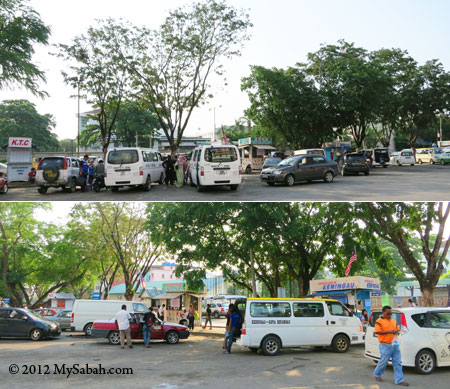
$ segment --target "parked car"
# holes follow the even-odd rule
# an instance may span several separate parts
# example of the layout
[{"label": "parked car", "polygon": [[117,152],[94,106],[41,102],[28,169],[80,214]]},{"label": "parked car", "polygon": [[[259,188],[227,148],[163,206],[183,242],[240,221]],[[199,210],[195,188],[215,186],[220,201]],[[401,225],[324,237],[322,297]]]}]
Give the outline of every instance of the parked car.
[{"label": "parked car", "polygon": [[405,165],[409,165],[414,166],[415,164],[415,160],[413,151],[410,149],[404,149],[403,151],[391,153],[391,158],[390,163],[393,165],[401,166]]},{"label": "parked car", "polygon": [[47,320],[59,323],[60,326],[62,331],[71,329],[71,325],[72,311],[70,310],[64,310],[52,315],[48,314],[49,315],[41,315]]},{"label": "parked car", "polygon": [[52,322],[46,320],[33,311],[20,308],[0,308],[0,337],[18,337],[27,338],[36,341],[46,338],[59,336],[61,332],[59,324]]},{"label": "parked car", "polygon": [[359,153],[350,153],[345,155],[340,159],[341,167],[341,172],[342,176],[349,174],[354,174],[358,175],[360,172],[368,176],[370,171],[370,167],[364,155]]},{"label": "parked car", "polygon": [[0,173],[3,173],[6,177],[7,173],[7,165],[3,163],[0,163]]},{"label": "parked car", "polygon": [[436,160],[436,156],[441,153],[442,153],[442,149],[438,148],[419,148],[421,149],[416,149],[416,155],[417,163],[419,164],[428,163],[435,164]]},{"label": "parked car", "polygon": [[[450,366],[450,308],[426,307],[417,307],[413,308],[392,308],[393,313],[392,318],[396,320],[398,325],[401,329],[399,337],[399,341],[403,366],[415,367],[416,371],[421,374],[431,374],[437,367]],[[365,356],[377,362],[380,358],[378,341],[377,336],[374,332],[375,321],[382,316],[381,309],[373,309],[372,313],[367,329],[365,341]]]},{"label": "parked car", "polygon": [[35,312],[41,316],[44,317],[49,316],[53,316],[57,314],[60,310],[59,310],[52,308],[41,308],[37,309],[34,309],[34,313]]},{"label": "parked car", "polygon": [[264,169],[277,166],[282,160],[282,158],[276,157],[269,157],[265,159],[263,165],[263,169]]},{"label": "parked car", "polygon": [[108,320],[121,310],[121,305],[126,305],[128,313],[144,313],[148,311],[148,307],[141,303],[129,301],[115,300],[100,300],[76,299],[72,308],[71,331],[84,331],[86,336],[90,336],[92,325],[95,320]]},{"label": "parked car", "polygon": [[290,157],[280,162],[279,166],[262,170],[260,177],[261,181],[266,183],[271,186],[275,185],[277,183],[283,183],[289,186],[293,186],[297,182],[306,181],[323,180],[328,183],[332,183],[336,175],[338,175],[338,167],[336,162],[327,160],[323,155],[312,154]]},{"label": "parked car", "polygon": [[[170,344],[176,344],[181,339],[187,339],[190,334],[188,328],[184,325],[160,321],[158,318],[152,326],[151,335],[151,340],[164,340]],[[107,338],[111,344],[118,345],[120,342],[119,330],[113,318],[109,320],[102,320],[94,321],[91,331],[92,337],[99,338]],[[143,339],[143,313],[130,313],[132,318],[130,322],[131,339]]]},{"label": "parked car", "polygon": [[80,164],[78,159],[73,157],[57,156],[53,157],[45,157],[41,159],[37,167],[36,176],[35,180],[38,187],[38,192],[42,194],[46,193],[49,187],[61,188],[68,192],[75,192],[76,188],[76,180],[79,175]]},{"label": "parked car", "polygon": [[8,191],[8,183],[6,175],[5,175],[2,173],[0,173],[0,194],[6,194]]},{"label": "parked car", "polygon": [[436,158],[436,163],[440,163],[442,165],[446,165],[444,164],[450,163],[450,148],[444,148],[441,153],[436,155],[435,160]]}]

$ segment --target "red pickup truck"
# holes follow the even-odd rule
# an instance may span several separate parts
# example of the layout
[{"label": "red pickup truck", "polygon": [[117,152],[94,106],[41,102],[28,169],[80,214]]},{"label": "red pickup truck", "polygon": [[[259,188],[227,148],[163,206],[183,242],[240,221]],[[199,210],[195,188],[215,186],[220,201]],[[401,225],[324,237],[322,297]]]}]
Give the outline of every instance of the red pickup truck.
[{"label": "red pickup truck", "polygon": [[[151,340],[159,339],[160,340],[164,340],[170,344],[176,344],[181,339],[187,339],[190,334],[188,328],[183,325],[160,321],[158,318],[152,326]],[[94,321],[92,328],[92,337],[101,338],[107,338],[111,344],[117,345],[120,344],[120,340],[119,331],[114,319],[106,321]],[[143,314],[136,313],[131,315],[133,320],[130,320],[130,330],[132,339],[143,339],[143,334],[142,330],[143,326]]]}]

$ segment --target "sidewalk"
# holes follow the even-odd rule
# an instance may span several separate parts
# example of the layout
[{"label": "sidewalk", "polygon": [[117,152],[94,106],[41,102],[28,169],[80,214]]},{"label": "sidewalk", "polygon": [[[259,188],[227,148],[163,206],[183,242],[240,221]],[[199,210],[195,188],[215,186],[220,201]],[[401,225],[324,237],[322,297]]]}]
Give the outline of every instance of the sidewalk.
[{"label": "sidewalk", "polygon": [[225,328],[223,327],[217,327],[213,326],[211,331],[209,327],[209,326],[204,329],[202,327],[196,326],[193,331],[190,331],[191,335],[196,335],[210,337],[223,339],[225,334]]}]

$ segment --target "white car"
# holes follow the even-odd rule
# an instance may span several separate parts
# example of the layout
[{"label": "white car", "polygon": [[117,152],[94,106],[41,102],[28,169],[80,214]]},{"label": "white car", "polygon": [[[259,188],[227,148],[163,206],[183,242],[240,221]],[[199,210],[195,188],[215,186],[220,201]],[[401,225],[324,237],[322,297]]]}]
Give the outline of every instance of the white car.
[{"label": "white car", "polygon": [[[414,308],[396,308],[392,309],[393,314],[392,318],[396,320],[401,330],[400,332],[399,341],[402,360],[402,366],[415,367],[416,371],[421,374],[431,374],[436,367],[450,366],[450,308],[426,307]],[[381,309],[373,309],[372,314],[367,329],[365,340],[365,356],[377,362],[380,358],[378,337],[374,332],[375,321],[382,316]]]},{"label": "white car", "polygon": [[414,166],[416,162],[415,159],[413,151],[410,149],[406,149],[399,152],[397,152],[391,153],[391,157],[390,162],[393,165],[401,166],[404,165],[409,165]]}]

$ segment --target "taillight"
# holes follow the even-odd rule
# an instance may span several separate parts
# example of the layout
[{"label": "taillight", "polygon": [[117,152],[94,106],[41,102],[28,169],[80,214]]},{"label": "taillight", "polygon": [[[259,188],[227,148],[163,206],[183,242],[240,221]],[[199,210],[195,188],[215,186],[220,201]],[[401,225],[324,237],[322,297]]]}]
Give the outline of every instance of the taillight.
[{"label": "taillight", "polygon": [[263,165],[263,169],[265,169],[269,167],[268,165]]},{"label": "taillight", "polygon": [[200,174],[203,178],[204,174],[204,169],[205,168],[201,167],[201,174]]},{"label": "taillight", "polygon": [[224,308],[221,308],[222,313],[224,310]]},{"label": "taillight", "polygon": [[71,323],[72,322],[73,324],[74,320],[74,313],[72,313]]},{"label": "taillight", "polygon": [[242,169],[240,166],[239,171],[239,175],[242,175]]},{"label": "taillight", "polygon": [[243,328],[241,330],[241,335],[246,335],[246,330],[247,329]]},{"label": "taillight", "polygon": [[405,315],[402,313],[401,312],[400,317],[401,326],[405,328],[406,330],[407,328],[407,324]]},{"label": "taillight", "polygon": [[143,166],[139,167],[139,175],[142,176],[143,176],[143,167],[141,167]]},{"label": "taillight", "polygon": [[64,165],[63,169],[66,170],[67,170],[68,165],[67,162],[67,158],[64,158]]},{"label": "taillight", "polygon": [[37,170],[40,170],[41,162],[42,164],[43,159],[41,159],[38,164],[37,166]]}]

